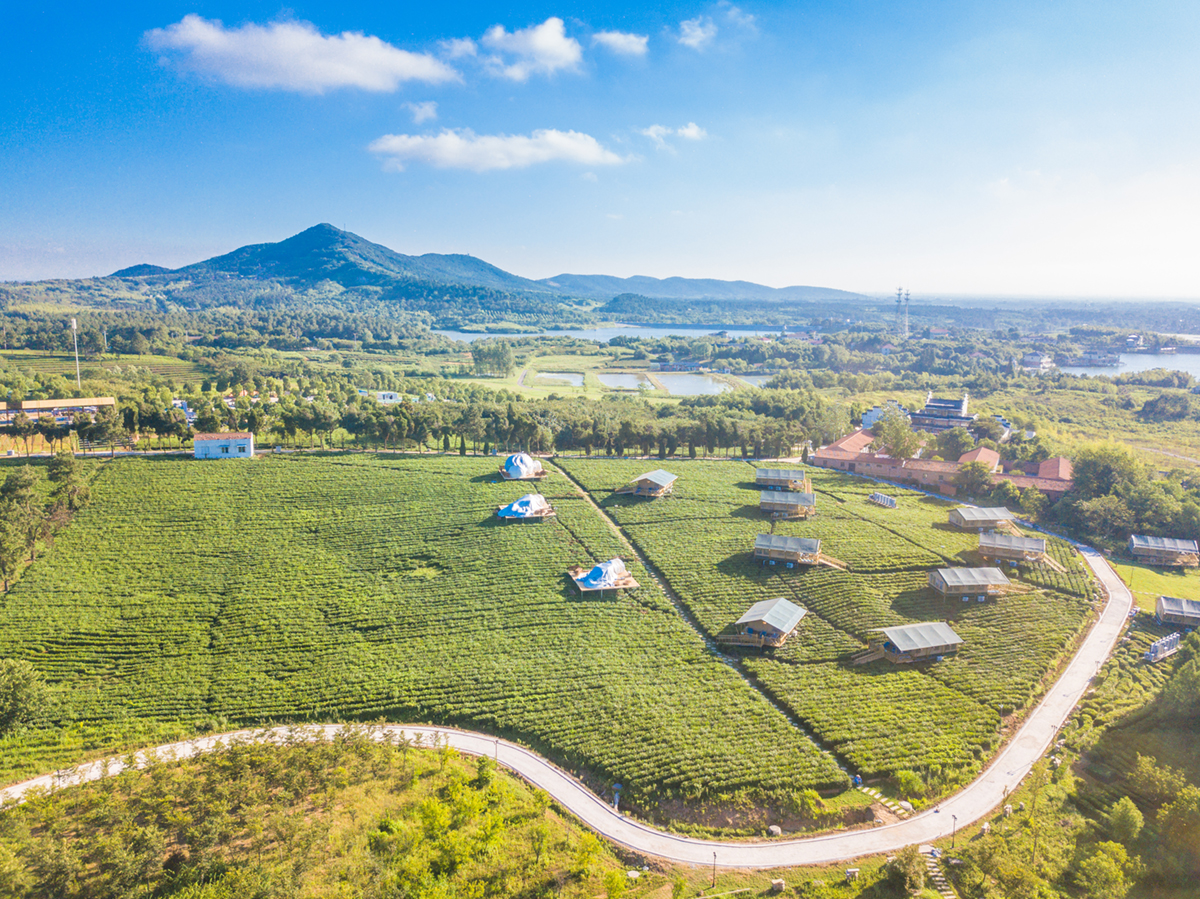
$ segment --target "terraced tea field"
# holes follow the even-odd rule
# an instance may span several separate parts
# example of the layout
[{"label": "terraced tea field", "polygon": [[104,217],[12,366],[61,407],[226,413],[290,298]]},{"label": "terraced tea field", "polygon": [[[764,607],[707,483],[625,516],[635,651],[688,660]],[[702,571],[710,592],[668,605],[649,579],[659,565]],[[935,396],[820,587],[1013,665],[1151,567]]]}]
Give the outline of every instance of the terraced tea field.
[{"label": "terraced tea field", "polygon": [[[776,522],[774,533],[821,539],[823,553],[847,564],[849,570],[764,568],[752,558],[754,535],[770,531],[771,523],[759,510],[753,467],[742,463],[670,462],[665,466],[679,477],[670,496],[654,501],[613,494],[613,490],[655,465],[642,462],[566,459],[560,462],[644,552],[711,636],[728,630],[751,603],[782,595],[806,607],[809,613],[785,646],[760,658],[757,651],[746,651],[745,664],[766,688],[820,738],[865,773],[882,773],[919,765],[953,772],[956,781],[979,769],[995,740],[1000,715],[1027,705],[1088,620],[1092,587],[1081,563],[1064,542],[1050,537],[1050,553],[1067,571],[1027,566],[1009,571],[1018,585],[1011,594],[983,604],[941,599],[927,585],[927,572],[934,567],[979,565],[976,535],[947,525],[947,511],[956,505],[908,491],[890,490],[899,507],[888,510],[865,500],[878,485],[832,471],[809,469],[817,497],[817,515],[806,521]],[[855,668],[849,661],[876,627],[945,619],[966,642],[956,656],[901,672],[886,661]]]},{"label": "terraced tea field", "polygon": [[[155,374],[184,383],[198,382],[210,374],[207,369],[190,361],[167,356],[151,355],[111,355],[99,360],[80,359],[80,365],[85,378],[90,370],[99,374],[119,368],[123,371],[134,367],[151,371]],[[30,374],[59,375],[73,381],[76,373],[74,354],[45,353],[31,350],[11,350],[0,353],[0,363],[10,365]]]},{"label": "terraced tea field", "polygon": [[[567,566],[620,555],[620,543],[607,524],[559,473],[540,485],[558,511],[558,518],[539,523],[497,524],[494,509],[524,493],[524,486],[498,481],[495,459],[444,457],[377,459],[367,456],[287,456],[207,463],[184,459],[123,459],[105,464],[92,485],[94,500],[8,595],[0,598],[0,656],[33,660],[55,688],[59,726],[84,728],[225,718],[232,723],[380,717],[459,724],[521,739],[601,785],[619,780],[630,798],[775,794],[846,783],[835,764],[731,669],[712,656],[643,570],[629,565],[644,588],[618,597],[579,599],[563,576]],[[15,756],[36,749],[36,734],[0,743],[0,769],[13,770]]]}]

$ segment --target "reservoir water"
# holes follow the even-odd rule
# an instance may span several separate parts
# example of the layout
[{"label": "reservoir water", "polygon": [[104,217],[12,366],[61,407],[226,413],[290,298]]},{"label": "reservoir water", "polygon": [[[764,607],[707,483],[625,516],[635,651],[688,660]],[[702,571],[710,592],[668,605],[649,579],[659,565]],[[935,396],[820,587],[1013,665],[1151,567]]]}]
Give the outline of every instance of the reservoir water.
[{"label": "reservoir water", "polygon": [[[618,325],[607,327],[543,331],[536,334],[489,334],[459,331],[434,329],[433,333],[439,334],[451,339],[469,343],[479,339],[497,337],[514,339],[531,336],[569,336],[574,338],[606,342],[617,336],[645,338],[662,338],[671,336],[698,337],[717,333],[723,329],[719,326],[707,325],[651,326],[629,325]],[[730,336],[769,336],[778,334],[779,330],[728,329]]]},{"label": "reservoir water", "polygon": [[1141,372],[1159,368],[1183,372],[1200,379],[1200,354],[1189,353],[1171,354],[1151,354],[1135,353],[1119,355],[1120,364],[1115,366],[1061,366],[1063,372],[1079,375],[1100,375],[1112,377],[1120,374]]}]

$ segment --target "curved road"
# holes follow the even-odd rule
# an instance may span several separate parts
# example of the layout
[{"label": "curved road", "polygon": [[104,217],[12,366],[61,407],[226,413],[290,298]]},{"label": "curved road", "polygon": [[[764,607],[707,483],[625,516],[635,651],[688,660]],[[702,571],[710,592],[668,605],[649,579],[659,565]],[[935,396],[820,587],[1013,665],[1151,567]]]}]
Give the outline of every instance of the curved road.
[{"label": "curved road", "polygon": [[[543,790],[595,832],[640,853],[682,863],[700,865],[716,864],[722,867],[769,868],[830,863],[867,855],[893,852],[910,845],[931,842],[986,816],[1012,792],[1047,749],[1123,632],[1133,601],[1131,593],[1097,552],[1081,548],[1084,558],[1110,594],[1105,608],[1070,664],[1013,738],[978,779],[934,809],[888,826],[799,839],[756,842],[707,841],[663,832],[619,814],[576,779],[542,757],[518,745],[482,734],[441,727],[396,725],[372,726],[375,735],[406,736],[430,745],[441,739],[464,753],[491,756],[530,783]],[[134,755],[135,762],[144,763],[152,754],[159,758],[186,758],[238,740],[284,740],[299,732],[314,740],[335,736],[344,725],[314,725],[242,731],[162,746]],[[0,790],[0,804],[20,802],[32,791],[52,790],[117,773],[126,766],[121,759],[108,759],[37,778]]]}]

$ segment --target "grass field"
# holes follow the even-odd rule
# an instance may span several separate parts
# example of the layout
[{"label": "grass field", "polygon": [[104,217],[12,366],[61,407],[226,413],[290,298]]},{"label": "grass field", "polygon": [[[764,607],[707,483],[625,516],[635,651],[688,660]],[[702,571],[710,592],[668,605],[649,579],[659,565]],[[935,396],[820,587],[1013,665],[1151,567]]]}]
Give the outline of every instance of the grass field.
[{"label": "grass field", "polygon": [[1195,600],[1200,600],[1200,569],[1171,569],[1157,568],[1132,562],[1112,561],[1112,565],[1122,579],[1133,592],[1138,607],[1153,614],[1158,597],[1163,595]]},{"label": "grass field", "polygon": [[[752,559],[753,537],[772,528],[759,509],[752,465],[737,463],[667,461],[665,467],[679,476],[671,496],[651,501],[611,493],[656,463],[571,459],[560,460],[562,467],[587,488],[662,573],[705,630],[714,636],[730,629],[737,617],[756,601],[782,595],[807,608],[807,616],[785,646],[760,658],[752,651],[744,662],[763,684],[823,740],[865,773],[886,773],[917,764],[952,772],[958,781],[978,769],[995,741],[1001,711],[1011,714],[1040,693],[1043,678],[1068,649],[1090,614],[1091,585],[1078,559],[1056,540],[1051,552],[1068,566],[1065,574],[1032,567],[1021,570],[1017,592],[984,604],[942,600],[927,587],[928,570],[947,565],[978,565],[977,536],[949,527],[945,517],[954,504],[898,490],[898,509],[884,509],[865,500],[878,485],[834,472],[811,469],[818,511],[810,520],[776,523],[775,533],[820,538],[822,552],[849,565],[849,570],[765,568]],[[945,618],[966,642],[960,652],[944,661],[899,672],[887,661],[853,668],[849,658],[864,647],[872,628]]]},{"label": "grass field", "polygon": [[[620,554],[617,536],[560,474],[540,485],[560,514],[544,523],[498,525],[493,510],[525,492],[523,486],[498,481],[495,459],[445,457],[379,459],[365,456],[275,456],[250,462],[202,463],[184,459],[127,459],[106,463],[93,485],[94,500],[0,604],[0,656],[33,660],[55,687],[59,722],[69,728],[224,719],[231,722],[384,717],[454,723],[521,739],[583,774],[597,789],[619,780],[633,802],[653,796],[724,796],[743,791],[783,795],[803,787],[845,784],[835,764],[734,672],[714,658],[642,571],[630,566],[645,588],[616,598],[580,600],[563,576],[567,568]],[[0,770],[7,776],[44,766],[62,750],[59,732],[45,729],[0,744]]]}]

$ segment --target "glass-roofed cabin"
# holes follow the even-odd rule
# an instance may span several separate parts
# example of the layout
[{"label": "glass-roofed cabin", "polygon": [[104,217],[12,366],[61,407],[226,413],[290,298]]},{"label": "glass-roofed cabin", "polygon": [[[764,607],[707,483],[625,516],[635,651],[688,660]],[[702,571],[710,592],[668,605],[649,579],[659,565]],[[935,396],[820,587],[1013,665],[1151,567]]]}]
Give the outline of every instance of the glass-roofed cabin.
[{"label": "glass-roofed cabin", "polygon": [[1131,554],[1139,561],[1158,566],[1185,567],[1196,567],[1200,563],[1197,542],[1192,540],[1140,535],[1132,535],[1129,539],[1128,547]]},{"label": "glass-roofed cabin", "polygon": [[756,485],[767,490],[773,490],[802,492],[812,492],[811,480],[804,469],[791,469],[787,470],[758,468],[756,472]]},{"label": "glass-roofed cabin", "polygon": [[806,519],[815,514],[815,494],[777,491],[762,491],[760,495],[760,509],[774,519]]},{"label": "glass-roofed cabin", "polygon": [[642,475],[623,487],[617,489],[614,493],[644,497],[655,498],[668,495],[672,492],[677,476],[661,469],[657,469]]},{"label": "glass-roofed cabin", "polygon": [[766,565],[782,564],[789,568],[799,565],[815,565],[819,563],[821,540],[812,538],[804,538],[771,534],[758,534],[755,539],[754,558]]}]

